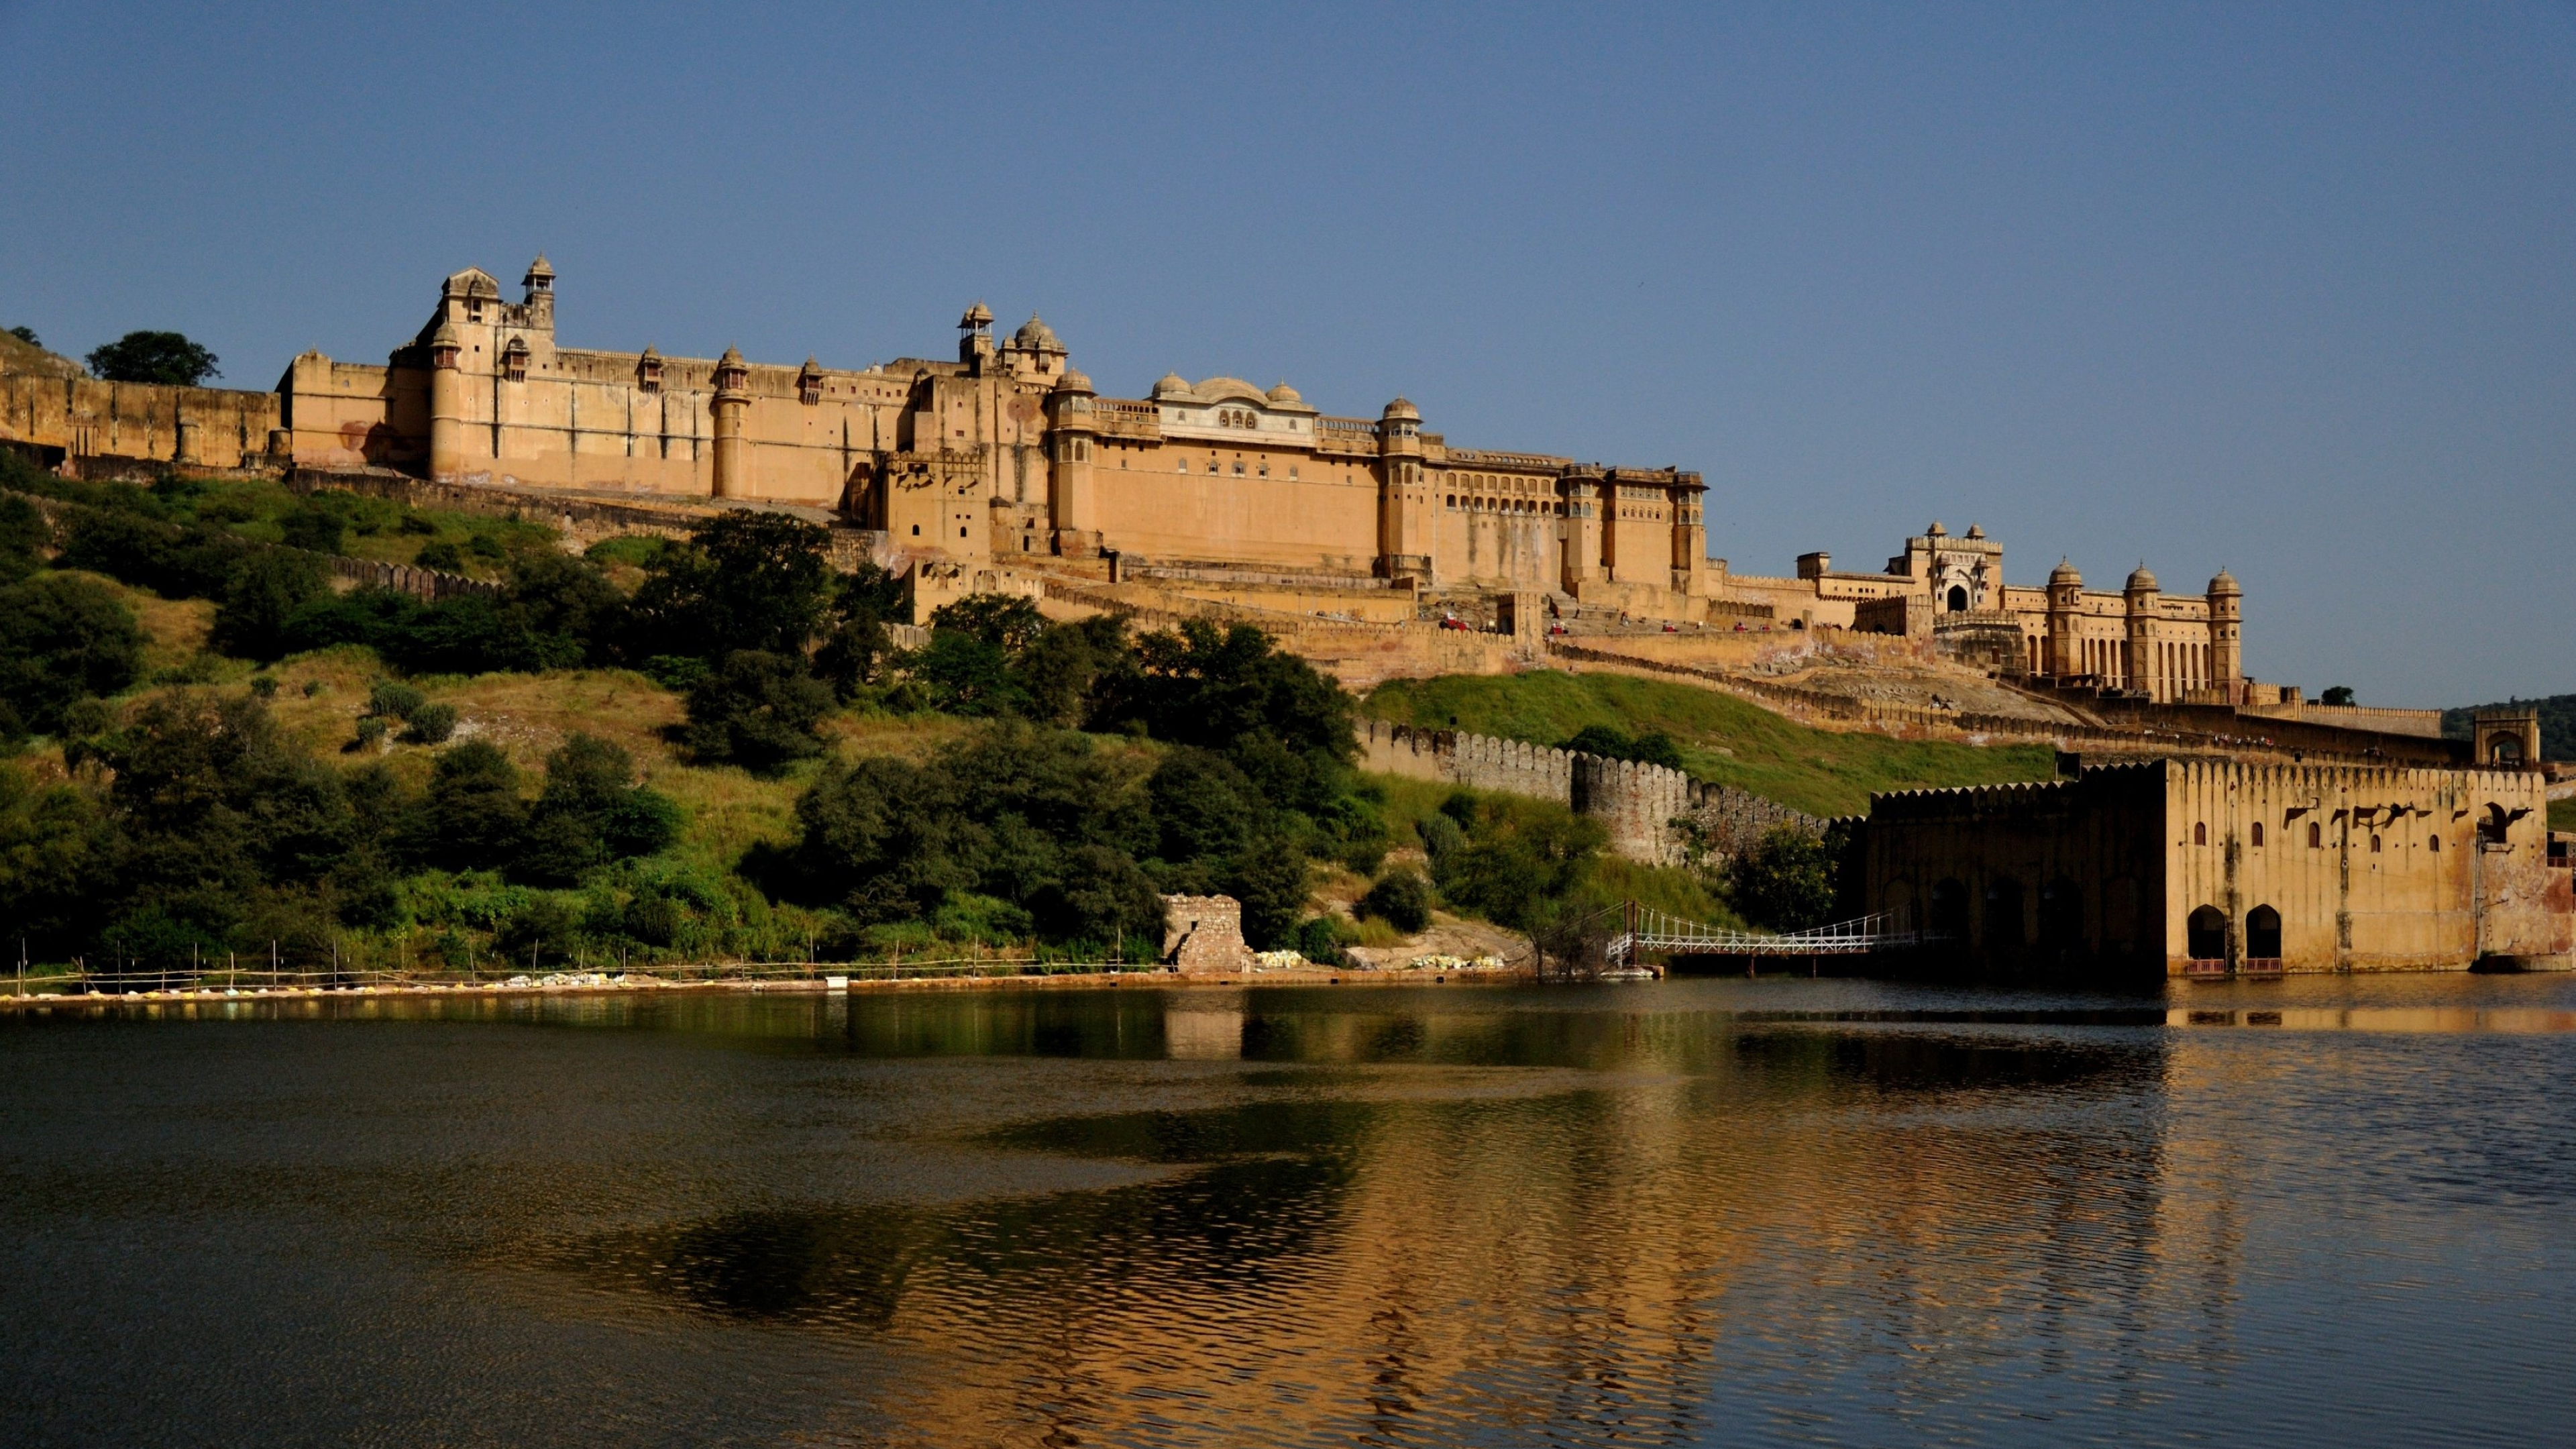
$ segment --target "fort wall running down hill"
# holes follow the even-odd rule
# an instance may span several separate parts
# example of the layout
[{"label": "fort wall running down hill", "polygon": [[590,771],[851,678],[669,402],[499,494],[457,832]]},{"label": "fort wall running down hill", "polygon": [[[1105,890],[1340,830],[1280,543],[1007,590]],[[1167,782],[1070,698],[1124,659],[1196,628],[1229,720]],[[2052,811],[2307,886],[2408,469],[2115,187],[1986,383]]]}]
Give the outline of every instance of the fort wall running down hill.
[{"label": "fort wall running down hill", "polygon": [[1433,730],[1364,718],[1358,728],[1365,770],[1553,801],[1604,823],[1611,850],[1624,858],[1657,865],[1683,864],[1685,828],[1724,853],[1740,849],[1778,824],[1820,834],[1825,821],[1729,786],[1701,783],[1671,768],[1451,730]]}]

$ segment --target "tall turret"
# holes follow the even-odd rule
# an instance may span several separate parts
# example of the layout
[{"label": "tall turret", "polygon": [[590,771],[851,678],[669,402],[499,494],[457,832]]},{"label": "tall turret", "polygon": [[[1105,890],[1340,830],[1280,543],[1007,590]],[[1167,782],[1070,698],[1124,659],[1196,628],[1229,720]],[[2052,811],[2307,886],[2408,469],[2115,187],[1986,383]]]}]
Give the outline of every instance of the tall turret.
[{"label": "tall turret", "polygon": [[978,299],[960,317],[959,361],[967,366],[971,376],[982,376],[986,365],[993,358],[994,346],[990,331],[994,316],[984,303]]},{"label": "tall turret", "polygon": [[431,478],[444,481],[459,476],[463,472],[464,414],[464,385],[459,366],[462,342],[456,327],[443,319],[432,333],[428,346],[431,360],[429,469]]},{"label": "tall turret", "polygon": [[555,273],[541,252],[530,265],[523,278],[525,311],[528,325],[551,332],[554,326],[554,291]]},{"label": "tall turret", "polygon": [[2081,663],[2078,630],[2082,584],[2080,572],[2065,558],[2049,575],[2047,587],[2047,672],[2054,677],[2071,677],[2085,672]]},{"label": "tall turret", "polygon": [[1093,471],[1097,442],[1097,423],[1092,410],[1093,392],[1089,378],[1077,369],[1067,368],[1057,379],[1046,400],[1049,425],[1050,501],[1056,552],[1063,556],[1086,557],[1096,555],[1102,546]]},{"label": "tall turret", "polygon": [[2210,582],[2207,595],[2210,624],[2210,670],[2212,683],[2227,691],[2229,703],[2242,703],[2244,693],[2241,648],[2241,589],[2233,576],[2223,568]]},{"label": "tall turret", "polygon": [[1381,459],[1378,574],[1386,578],[1413,577],[1429,580],[1431,573],[1427,486],[1423,473],[1419,410],[1400,396],[1383,409],[1378,437]]},{"label": "tall turret", "polygon": [[2133,690],[2145,690],[2160,701],[2168,696],[2155,667],[2156,657],[2152,625],[2159,589],[2157,578],[2142,563],[2127,578],[2124,588],[2126,639],[2123,686]]},{"label": "tall turret", "polygon": [[1580,597],[1583,585],[1598,580],[1604,523],[1602,502],[1607,485],[1602,472],[1596,467],[1578,465],[1567,468],[1559,480],[1565,508],[1559,583],[1563,592]]},{"label": "tall turret", "polygon": [[1706,556],[1702,504],[1707,487],[1696,472],[1677,472],[1670,496],[1672,588],[1686,597],[1697,597],[1705,592]]},{"label": "tall turret", "polygon": [[745,418],[751,401],[748,386],[748,368],[738,349],[730,345],[718,362],[714,374],[715,392],[711,402],[713,445],[712,495],[719,498],[751,497],[751,481],[748,468],[749,452],[744,434]]}]

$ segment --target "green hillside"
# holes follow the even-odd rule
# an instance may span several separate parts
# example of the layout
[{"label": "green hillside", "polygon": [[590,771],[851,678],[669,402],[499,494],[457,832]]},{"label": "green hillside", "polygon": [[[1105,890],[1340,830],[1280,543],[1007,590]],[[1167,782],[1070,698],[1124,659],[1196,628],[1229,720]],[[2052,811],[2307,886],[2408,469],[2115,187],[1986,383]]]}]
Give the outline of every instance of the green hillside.
[{"label": "green hillside", "polygon": [[2054,775],[2054,752],[2045,745],[1982,747],[1813,729],[1726,694],[1672,682],[1615,674],[1537,671],[1510,676],[1455,676],[1386,682],[1366,696],[1363,713],[1398,723],[1450,728],[1559,746],[1585,726],[1604,725],[1630,733],[1661,730],[1677,741],[1688,773],[1703,780],[1731,785],[1821,816],[1862,813],[1872,791],[2040,780]]}]

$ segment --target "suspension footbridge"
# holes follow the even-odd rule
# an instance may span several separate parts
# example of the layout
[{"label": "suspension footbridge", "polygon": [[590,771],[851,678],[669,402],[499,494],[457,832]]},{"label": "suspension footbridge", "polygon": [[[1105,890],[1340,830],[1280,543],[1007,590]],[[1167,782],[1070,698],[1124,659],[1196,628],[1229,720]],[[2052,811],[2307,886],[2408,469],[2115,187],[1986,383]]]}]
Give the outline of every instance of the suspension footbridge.
[{"label": "suspension footbridge", "polygon": [[1942,938],[1907,927],[1892,913],[1875,913],[1795,932],[1764,933],[1713,926],[1629,902],[1621,910],[1620,929],[1607,941],[1606,954],[1610,968],[1620,972],[1638,970],[1642,954],[1813,957],[1863,954],[1910,949]]}]

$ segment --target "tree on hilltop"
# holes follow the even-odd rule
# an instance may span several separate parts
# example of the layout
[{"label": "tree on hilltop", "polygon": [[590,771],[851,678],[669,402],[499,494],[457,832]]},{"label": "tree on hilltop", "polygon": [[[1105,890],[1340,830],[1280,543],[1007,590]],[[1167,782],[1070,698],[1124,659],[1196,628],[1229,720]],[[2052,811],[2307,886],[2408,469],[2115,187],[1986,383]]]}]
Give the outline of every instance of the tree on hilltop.
[{"label": "tree on hilltop", "polygon": [[185,386],[199,386],[210,378],[220,376],[216,354],[175,331],[136,330],[89,353],[85,361],[96,376],[106,381]]}]

